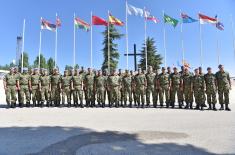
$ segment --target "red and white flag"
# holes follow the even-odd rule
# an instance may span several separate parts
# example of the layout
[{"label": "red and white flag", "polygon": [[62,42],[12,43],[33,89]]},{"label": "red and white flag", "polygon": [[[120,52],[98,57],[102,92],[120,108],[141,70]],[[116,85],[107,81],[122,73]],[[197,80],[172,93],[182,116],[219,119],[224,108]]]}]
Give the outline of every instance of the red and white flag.
[{"label": "red and white flag", "polygon": [[201,14],[199,14],[200,25],[201,24],[207,24],[205,23],[216,24],[218,22],[216,18],[214,18]]}]

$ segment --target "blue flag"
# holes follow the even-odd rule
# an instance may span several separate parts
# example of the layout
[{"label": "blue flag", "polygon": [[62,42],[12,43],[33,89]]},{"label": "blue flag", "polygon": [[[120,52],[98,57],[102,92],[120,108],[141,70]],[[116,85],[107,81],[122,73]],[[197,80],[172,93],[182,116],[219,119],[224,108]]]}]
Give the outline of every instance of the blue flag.
[{"label": "blue flag", "polygon": [[182,22],[185,23],[191,23],[199,21],[195,19],[193,19],[193,18],[188,16],[187,14],[181,13]]}]

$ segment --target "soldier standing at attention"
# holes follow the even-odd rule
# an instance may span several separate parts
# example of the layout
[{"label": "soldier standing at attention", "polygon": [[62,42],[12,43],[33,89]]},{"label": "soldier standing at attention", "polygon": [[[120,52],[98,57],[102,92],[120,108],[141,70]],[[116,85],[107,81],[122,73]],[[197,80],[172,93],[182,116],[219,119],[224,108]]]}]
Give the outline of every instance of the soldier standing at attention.
[{"label": "soldier standing at attention", "polygon": [[11,68],[10,71],[10,73],[6,74],[3,80],[5,93],[6,95],[6,100],[8,107],[15,108],[16,106],[16,99],[17,101],[16,94],[16,90],[18,90],[18,87],[17,86],[19,85],[14,73],[14,68]]},{"label": "soldier standing at attention", "polygon": [[164,103],[163,98],[165,94],[165,99],[166,107],[168,108],[170,104],[169,97],[170,97],[169,95],[170,81],[168,73],[165,72],[165,67],[162,67],[162,73],[159,74],[158,79],[159,96],[160,102],[160,106],[163,107],[163,101]]},{"label": "soldier standing at attention", "polygon": [[119,106],[119,94],[121,82],[120,81],[120,77],[117,75],[115,70],[113,70],[112,69],[111,74],[108,78],[108,91],[110,91],[110,93],[111,97],[110,95],[111,101],[109,107],[112,107],[114,103],[115,105],[115,107],[118,108]]},{"label": "soldier standing at attention", "polygon": [[[86,73],[86,72],[83,66],[82,66],[79,74],[82,75],[84,81]],[[85,85],[83,88],[85,99],[86,102],[87,100],[87,91],[85,89]],[[83,83],[84,85],[84,82]]]},{"label": "soldier standing at attention", "polygon": [[44,106],[45,100],[46,102],[46,106],[49,107],[50,105],[50,76],[48,76],[48,73],[46,69],[45,69],[41,71],[43,72],[42,73],[39,79],[40,81],[39,86],[41,97],[41,106]]},{"label": "soldier standing at attention", "polygon": [[159,95],[158,79],[159,73],[158,75],[158,70],[154,71],[157,73],[155,73],[154,84],[154,90],[155,96],[154,94],[155,98],[155,101],[153,103],[153,107],[156,108],[157,108],[157,104]]},{"label": "soldier standing at attention", "polygon": [[[123,95],[124,90],[123,92],[123,86],[122,88],[120,84],[120,90],[119,95],[120,105],[123,106],[123,101],[124,93]],[[118,74],[121,84],[122,83],[123,75],[122,71],[120,68]]]},{"label": "soldier standing at attention", "polygon": [[219,98],[219,102],[221,106],[220,110],[224,110],[224,103],[225,105],[225,110],[230,111],[231,111],[231,110],[228,105],[229,105],[229,90],[231,90],[232,89],[231,84],[229,73],[224,70],[224,66],[222,65],[220,65],[218,66],[219,70],[216,74],[217,83]]},{"label": "soldier standing at attention", "polygon": [[[131,83],[132,83],[131,79],[132,81],[131,75],[130,75],[128,70],[125,70],[125,74],[122,79],[123,96],[124,101],[124,105],[126,108],[127,104],[127,100],[128,102],[129,100],[129,107],[132,107],[132,95],[131,88],[132,90],[131,86],[132,88]],[[127,99],[128,97],[128,100]]]},{"label": "soldier standing at attention", "polygon": [[[202,69],[201,65],[198,69],[199,69],[199,75],[203,77],[204,79],[204,74],[202,70]],[[206,107],[208,106],[205,104],[206,98],[206,94],[204,94],[203,98],[204,96],[204,102],[203,106]]]},{"label": "soldier standing at attention", "polygon": [[217,85],[216,78],[214,74],[213,75],[212,70],[209,66],[207,69],[208,73],[204,75],[204,77],[206,85],[206,86],[207,102],[209,106],[208,110],[214,109],[212,110],[216,111],[217,110],[216,108],[217,98],[216,100]]},{"label": "soldier standing at attention", "polygon": [[174,72],[171,74],[170,75],[170,95],[171,105],[173,109],[175,106],[175,96],[177,93],[177,96],[180,110],[182,107],[182,106],[179,99],[180,99],[180,88],[181,76],[176,67],[173,68]]},{"label": "soldier standing at attention", "polygon": [[205,84],[204,77],[199,74],[199,69],[195,69],[195,74],[192,79],[192,88],[194,92],[194,94],[196,105],[196,109],[200,109],[203,110],[205,99],[204,101],[205,88]]},{"label": "soldier standing at attention", "polygon": [[91,107],[95,106],[94,95],[94,88],[93,90],[94,82],[94,73],[93,73],[91,68],[88,68],[88,72],[85,76],[84,81],[84,90],[86,91],[87,95],[86,102],[86,106],[89,107],[89,106]]},{"label": "soldier standing at attention", "polygon": [[156,95],[155,97],[156,93],[155,94],[154,80],[156,75],[153,71],[153,70],[152,66],[149,66],[148,71],[146,75],[147,85],[146,94],[146,98],[147,106],[150,106],[150,98],[152,94],[152,103],[155,104],[156,102]]},{"label": "soldier standing at attention", "polygon": [[144,108],[145,100],[145,90],[147,83],[147,81],[145,75],[142,73],[140,68],[139,67],[138,72],[135,76],[135,84],[136,88],[135,86],[137,97],[138,108],[139,106],[140,108],[140,103],[142,103],[142,108]]},{"label": "soldier standing at attention", "polygon": [[83,102],[83,76],[80,74],[78,69],[74,71],[76,72],[75,73],[73,77],[72,78],[71,88],[73,93],[74,105],[76,108],[78,105],[78,98],[80,102],[80,107],[82,108],[84,107]]},{"label": "soldier standing at attention", "polygon": [[67,103],[68,107],[71,107],[71,92],[70,87],[71,89],[70,85],[71,87],[71,76],[69,76],[69,72],[70,71],[66,70],[65,69],[64,74],[65,75],[61,76],[61,80],[60,85],[62,96],[62,104],[64,107],[65,103],[65,98],[67,98]]},{"label": "soldier standing at attention", "polygon": [[137,96],[135,86],[136,88],[135,83],[135,74],[131,69],[130,73],[131,79],[131,90],[134,102],[134,106],[138,105],[136,104],[137,102]]},{"label": "soldier standing at attention", "polygon": [[[19,80],[19,78],[21,74],[18,69],[18,67],[14,67],[14,73],[16,80]],[[20,90],[16,90],[18,99],[18,103],[19,102],[21,97],[20,96]]]},{"label": "soldier standing at attention", "polygon": [[[35,74],[31,75],[30,82],[30,89],[32,92],[33,107],[38,106],[40,103],[39,86],[39,81],[40,83],[39,78],[40,78],[39,71],[36,67],[34,70],[34,73]],[[36,104],[37,102],[37,106]]]},{"label": "soldier standing at attention", "polygon": [[[184,96],[183,89],[180,89],[179,94],[179,100],[178,98],[179,103],[181,106],[182,108],[184,105]],[[181,79],[184,73],[185,67],[183,66],[181,66],[181,71],[179,73],[181,77]]]},{"label": "soldier standing at attention", "polygon": [[189,72],[188,68],[185,68],[185,70],[183,74],[182,76],[181,74],[181,80],[182,78],[181,85],[182,85],[181,88],[184,94],[182,95],[184,95],[186,104],[185,109],[188,109],[190,106],[190,109],[193,109],[193,102],[192,98],[193,95],[192,92],[193,94],[192,90],[193,92],[192,87],[192,74],[190,73]]},{"label": "soldier standing at attention", "polygon": [[59,106],[60,104],[60,89],[61,91],[60,84],[60,78],[61,80],[60,76],[61,77],[59,73],[57,68],[55,68],[53,69],[53,73],[50,77],[50,85],[51,95],[51,99],[54,103],[54,106]]},{"label": "soldier standing at attention", "polygon": [[23,107],[24,101],[24,94],[26,98],[26,106],[29,107],[30,105],[30,96],[29,87],[30,75],[28,74],[28,70],[27,68],[23,68],[23,72],[19,77],[19,87],[18,85],[20,94],[19,106],[22,107]]},{"label": "soldier standing at attention", "polygon": [[107,80],[108,78],[108,74],[107,70],[105,70],[103,71],[103,75],[105,82],[105,88],[104,97],[105,101],[107,96],[108,98],[108,102],[110,105],[110,93],[109,95],[110,92],[108,90]]},{"label": "soldier standing at attention", "polygon": [[103,71],[99,70],[97,75],[95,79],[94,88],[95,91],[97,95],[97,100],[99,107],[101,104],[104,109],[105,106],[105,97],[104,92],[105,94],[105,89],[106,83],[105,83],[106,81],[102,74],[102,72]]}]

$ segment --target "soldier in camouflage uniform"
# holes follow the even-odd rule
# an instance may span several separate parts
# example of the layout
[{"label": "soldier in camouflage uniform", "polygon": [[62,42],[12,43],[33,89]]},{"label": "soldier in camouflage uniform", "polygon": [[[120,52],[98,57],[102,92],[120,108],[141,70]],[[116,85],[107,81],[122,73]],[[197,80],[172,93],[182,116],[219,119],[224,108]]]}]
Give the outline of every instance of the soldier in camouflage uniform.
[{"label": "soldier in camouflage uniform", "polygon": [[25,94],[26,102],[26,106],[29,107],[30,105],[30,96],[29,87],[30,75],[28,74],[28,70],[29,69],[25,68],[24,67],[23,72],[19,77],[19,87],[18,85],[20,94],[19,106],[22,107],[23,107],[24,101],[24,96]]},{"label": "soldier in camouflage uniform", "polygon": [[205,99],[204,100],[205,88],[205,84],[204,77],[199,74],[199,69],[195,69],[195,74],[192,79],[192,86],[194,93],[195,101],[196,105],[196,109],[200,109],[203,110]]},{"label": "soldier in camouflage uniform", "polygon": [[170,97],[169,91],[170,85],[170,81],[168,73],[165,72],[165,67],[162,67],[162,73],[159,74],[158,78],[158,82],[159,94],[160,106],[163,107],[163,101],[164,103],[163,98],[165,94],[165,99],[166,107],[168,108],[170,104],[169,96]]},{"label": "soldier in camouflage uniform", "polygon": [[42,69],[42,73],[39,79],[40,81],[39,86],[41,97],[41,107],[42,105],[43,107],[46,100],[46,106],[48,106],[49,108],[50,104],[50,75],[49,77],[48,72],[45,68],[43,71]]},{"label": "soldier in camouflage uniform", "polygon": [[12,107],[12,108],[16,107],[16,91],[18,88],[17,89],[18,83],[18,82],[15,76],[14,72],[14,68],[11,68],[10,71],[10,73],[6,74],[3,80],[4,82],[4,88],[6,96],[6,100],[8,107]]},{"label": "soldier in camouflage uniform", "polygon": [[99,70],[97,75],[95,79],[94,88],[97,95],[97,100],[99,107],[101,104],[104,109],[105,105],[105,97],[104,92],[105,94],[105,90],[106,82],[105,84],[106,80],[105,78],[102,74],[102,72],[103,71]]},{"label": "soldier in camouflage uniform", "polygon": [[40,100],[39,87],[39,81],[40,83],[39,77],[40,79],[39,71],[36,67],[34,70],[34,74],[32,76],[31,74],[30,83],[30,89],[32,93],[33,107],[38,106],[40,104]]},{"label": "soldier in camouflage uniform", "polygon": [[121,82],[122,82],[123,94],[124,104],[125,108],[127,105],[127,101],[129,101],[129,107],[132,107],[132,94],[131,87],[132,79],[131,75],[130,75],[128,70],[126,70]]},{"label": "soldier in camouflage uniform", "polygon": [[217,87],[216,89],[217,85],[216,78],[214,74],[213,75],[212,71],[210,67],[207,68],[208,73],[204,75],[205,82],[206,86],[207,102],[209,106],[208,110],[211,110],[212,109],[216,111],[216,105],[217,101],[216,97]]},{"label": "soldier in camouflage uniform", "polygon": [[[184,105],[184,95],[182,87],[179,92],[179,99],[178,97],[179,106],[180,104],[182,108]],[[179,73],[181,77],[181,79],[184,73],[185,67],[183,66],[181,66],[181,71]]]},{"label": "soldier in camouflage uniform", "polygon": [[217,83],[218,89],[219,98],[219,102],[221,106],[220,110],[224,110],[224,103],[225,105],[225,110],[230,111],[231,111],[231,110],[228,105],[229,105],[229,90],[231,90],[232,89],[231,84],[229,73],[224,70],[224,66],[223,65],[219,65],[219,70],[216,74]]},{"label": "soldier in camouflage uniform", "polygon": [[144,108],[145,100],[145,90],[147,85],[147,81],[145,76],[141,71],[141,69],[138,69],[138,74],[135,75],[135,88],[137,96],[137,99],[138,107],[140,107],[140,103],[142,103],[142,108]]},{"label": "soldier in camouflage uniform", "polygon": [[115,105],[115,107],[119,107],[119,100],[120,102],[119,98],[120,88],[121,83],[120,81],[120,77],[117,75],[115,70],[112,70],[111,74],[108,78],[107,80],[108,84],[108,89],[110,92],[110,97],[111,101],[109,106],[112,107],[113,105],[114,103]]},{"label": "soldier in camouflage uniform", "polygon": [[61,89],[60,87],[61,77],[59,73],[57,68],[55,68],[53,69],[53,73],[50,77],[50,83],[51,97],[51,101],[53,101],[54,105],[55,106],[59,106],[60,104],[61,99],[60,98],[60,93]]},{"label": "soldier in camouflage uniform", "polygon": [[[84,81],[85,77],[86,73],[87,74],[83,66],[82,66],[79,74],[82,75]],[[86,92],[85,87],[84,85],[83,89],[85,100],[86,102],[87,100],[87,90]],[[84,83],[83,82],[83,84],[84,84]]]},{"label": "soldier in camouflage uniform", "polygon": [[150,106],[150,95],[152,95],[152,102],[154,106],[156,103],[156,98],[155,94],[156,96],[155,89],[154,80],[156,76],[156,75],[153,71],[153,70],[152,66],[149,66],[148,71],[146,75],[147,84],[146,95],[146,100],[147,106]]},{"label": "soldier in camouflage uniform", "polygon": [[154,100],[153,107],[156,108],[157,108],[157,104],[159,96],[159,91],[158,82],[158,78],[159,74],[157,69],[155,72],[157,73],[155,73],[154,84],[154,90],[155,96],[154,94],[155,98],[155,102]]},{"label": "soldier in camouflage uniform", "polygon": [[[123,94],[124,90],[123,92],[123,87],[120,86],[120,92],[119,93],[120,97],[119,95],[120,105],[123,106],[123,102],[124,98],[123,100],[124,96],[124,92]],[[122,83],[123,75],[122,71],[120,68],[118,74],[121,84]]]},{"label": "soldier in camouflage uniform", "polygon": [[[198,69],[199,69],[199,75],[203,77],[204,79],[204,74],[202,70],[202,69],[201,65]],[[206,107],[208,106],[205,104],[206,98],[206,94],[203,95],[204,101],[204,102],[203,106]]]},{"label": "soldier in camouflage uniform", "polygon": [[134,102],[134,106],[138,105],[136,104],[137,102],[137,96],[135,88],[135,74],[131,69],[130,73],[131,79],[131,90]]},{"label": "soldier in camouflage uniform", "polygon": [[75,73],[73,77],[72,78],[71,88],[73,92],[74,106],[77,107],[78,105],[78,98],[80,102],[80,107],[82,108],[84,107],[83,102],[83,77],[79,72],[79,70],[75,70]]},{"label": "soldier in camouflage uniform", "polygon": [[174,72],[170,74],[170,96],[171,100],[170,98],[172,108],[176,107],[175,106],[175,96],[177,93],[177,96],[180,110],[182,107],[182,106],[179,100],[180,98],[180,89],[181,83],[180,85],[181,80],[181,76],[176,67],[173,68]]},{"label": "soldier in camouflage uniform", "polygon": [[[103,71],[103,75],[105,82],[105,88],[104,97],[105,101],[107,96],[108,98],[108,102],[111,102],[110,101],[110,94],[109,96],[110,92],[108,90],[107,80],[108,78],[108,74],[107,70],[105,70]],[[111,103],[109,103],[109,104],[110,104]]]},{"label": "soldier in camouflage uniform", "polygon": [[189,72],[188,68],[185,68],[183,75],[181,75],[181,87],[183,92],[183,96],[184,94],[186,104],[185,109],[189,109],[187,108],[193,109],[193,100],[191,99],[193,99],[192,95],[193,97],[192,82],[192,74],[190,73]]},{"label": "soldier in camouflage uniform", "polygon": [[85,76],[84,81],[84,90],[86,91],[87,95],[86,101],[86,105],[87,107],[91,106],[89,107],[93,107],[95,106],[94,95],[94,88],[93,90],[94,84],[94,73],[93,73],[91,68],[88,68],[88,72]]},{"label": "soldier in camouflage uniform", "polygon": [[60,85],[62,96],[62,105],[65,105],[65,98],[67,98],[67,103],[68,107],[71,107],[71,76],[69,76],[69,72],[70,71],[66,70],[65,69],[64,74],[65,75],[61,76],[61,83],[60,81],[61,87]]},{"label": "soldier in camouflage uniform", "polygon": [[[18,81],[21,74],[18,69],[18,67],[14,67],[14,71],[15,77]],[[20,90],[16,90],[17,95],[18,99],[18,103],[19,102],[21,97],[20,96]]]}]

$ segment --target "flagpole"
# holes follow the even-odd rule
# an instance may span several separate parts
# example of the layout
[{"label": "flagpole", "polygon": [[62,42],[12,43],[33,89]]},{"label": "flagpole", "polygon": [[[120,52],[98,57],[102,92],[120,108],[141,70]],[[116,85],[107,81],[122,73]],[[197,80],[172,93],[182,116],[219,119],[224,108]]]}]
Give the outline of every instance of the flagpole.
[{"label": "flagpole", "polygon": [[[76,39],[75,26],[75,22],[74,25],[73,30],[74,28],[73,33],[73,65],[75,68],[76,58]],[[75,16],[76,16],[74,12],[74,19],[72,20],[75,20]]]},{"label": "flagpole", "polygon": [[[54,67],[58,66],[57,65],[57,24],[56,22],[56,27],[55,38],[55,62]],[[56,14],[56,20],[57,22],[57,12]]]},{"label": "flagpole", "polygon": [[22,49],[21,54],[21,72],[23,72],[23,69],[24,65],[23,67],[24,57],[24,39],[25,35],[24,37],[25,31],[25,18],[23,22],[23,27],[22,40],[22,47],[21,51]]},{"label": "flagpole", "polygon": [[[41,49],[41,45],[42,31],[42,27],[40,30],[40,34],[39,47],[39,51],[38,56],[39,54],[38,58],[39,56],[38,61],[38,68],[40,71],[40,64],[41,60],[40,62]],[[41,16],[41,20],[42,22],[42,18]]]},{"label": "flagpole", "polygon": [[[145,57],[146,59],[145,64],[145,68],[147,72],[147,61],[148,63],[147,56],[147,39],[146,35],[147,25],[146,18],[148,17],[145,17],[144,22],[144,31],[145,45]],[[144,6],[144,10],[145,12],[145,8]],[[144,16],[146,16],[145,13]]]},{"label": "flagpole", "polygon": [[[203,58],[203,53],[202,40],[202,29],[200,21],[199,20],[199,24],[200,38],[200,66],[203,67],[203,59],[202,56]],[[200,12],[199,13],[200,15]]]},{"label": "flagpole", "polygon": [[92,54],[93,50],[92,47],[93,49],[92,44],[93,44],[92,39],[93,36],[92,31],[93,31],[92,28],[93,24],[92,23],[92,11],[91,14],[91,45],[90,49],[91,47],[90,56],[90,65],[91,69],[93,65],[92,62]]},{"label": "flagpole", "polygon": [[128,50],[128,19],[127,8],[127,4],[128,6],[127,0],[126,1],[126,56],[127,54],[126,59],[126,68],[128,71],[129,67],[129,66],[128,62],[129,64],[128,60],[129,62],[128,55],[129,51]]},{"label": "flagpole", "polygon": [[[217,62],[219,66],[220,62],[220,55],[219,42],[218,31],[220,30],[216,29],[217,45]],[[218,17],[217,20],[219,21]]]},{"label": "flagpole", "polygon": [[[183,21],[181,21],[181,39],[182,53],[182,63],[184,66],[185,56],[185,51],[184,46],[183,33]],[[180,17],[182,13],[182,12],[180,9]],[[182,19],[182,18],[181,17],[181,19]]]},{"label": "flagpole", "polygon": [[233,15],[231,13],[231,21],[232,31],[233,41],[234,55],[234,59],[235,57],[235,35],[234,28]]},{"label": "flagpole", "polygon": [[[164,65],[166,68],[166,37],[165,24],[165,20],[164,22],[163,28],[164,40]],[[164,9],[163,11],[163,19],[164,17]]]},{"label": "flagpole", "polygon": [[[110,74],[110,29],[109,31],[110,28],[110,24],[108,20],[108,70]],[[108,17],[109,15],[109,10],[108,12]]]}]

